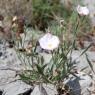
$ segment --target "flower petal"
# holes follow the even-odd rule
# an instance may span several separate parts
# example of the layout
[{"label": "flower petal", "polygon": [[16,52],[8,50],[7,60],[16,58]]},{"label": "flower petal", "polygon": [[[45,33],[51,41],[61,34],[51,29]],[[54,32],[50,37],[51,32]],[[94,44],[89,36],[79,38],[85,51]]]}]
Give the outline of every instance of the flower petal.
[{"label": "flower petal", "polygon": [[58,37],[53,35],[49,33],[45,34],[41,39],[40,37],[39,41],[41,48],[48,50],[52,50],[58,47],[60,42],[59,38]]},{"label": "flower petal", "polygon": [[77,12],[81,15],[88,15],[89,14],[89,10],[86,6],[82,6],[78,5],[77,8]]}]

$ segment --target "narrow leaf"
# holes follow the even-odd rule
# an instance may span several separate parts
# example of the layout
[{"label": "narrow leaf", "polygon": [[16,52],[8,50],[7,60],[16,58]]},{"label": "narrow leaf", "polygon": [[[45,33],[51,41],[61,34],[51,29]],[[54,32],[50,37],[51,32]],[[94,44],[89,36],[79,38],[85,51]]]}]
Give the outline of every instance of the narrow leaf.
[{"label": "narrow leaf", "polygon": [[93,68],[93,66],[89,59],[87,54],[85,54],[86,56],[87,61],[90,67],[93,72],[94,74],[95,72]]},{"label": "narrow leaf", "polygon": [[91,43],[80,55],[79,57],[83,55],[85,52],[86,54],[86,52],[92,45]]}]

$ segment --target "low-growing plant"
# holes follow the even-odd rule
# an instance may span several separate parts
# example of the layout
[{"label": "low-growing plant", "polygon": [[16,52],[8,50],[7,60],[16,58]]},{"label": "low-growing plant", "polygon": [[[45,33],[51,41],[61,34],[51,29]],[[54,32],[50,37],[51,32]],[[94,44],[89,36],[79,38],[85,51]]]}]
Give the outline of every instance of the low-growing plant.
[{"label": "low-growing plant", "polygon": [[[30,44],[29,43],[28,48],[25,48],[24,45],[24,41],[20,38],[17,43],[19,43],[21,47],[20,49],[16,46],[15,48],[17,51],[18,56],[21,61],[21,62],[25,64],[26,68],[20,75],[21,79],[25,82],[32,85],[34,84],[38,84],[40,85],[43,83],[50,83],[56,86],[58,93],[58,95],[64,95],[62,94],[70,95],[71,90],[69,88],[69,92],[64,92],[62,89],[64,86],[64,80],[68,78],[70,74],[71,74],[76,77],[77,77],[76,75],[75,64],[77,64],[76,61],[72,61],[72,55],[71,57],[73,50],[77,49],[76,48],[76,44],[77,36],[80,31],[80,23],[82,22],[79,22],[80,17],[85,19],[85,15],[82,13],[82,17],[81,16],[81,14],[78,13],[74,11],[68,21],[67,23],[67,19],[65,22],[65,19],[58,23],[60,24],[56,24],[57,27],[49,27],[49,29],[47,33],[44,36],[37,40],[35,40],[35,44],[33,44],[34,42],[33,38],[34,36],[32,34],[32,40]],[[46,64],[44,57],[45,56],[41,54],[43,53],[39,51],[37,51],[37,49],[39,45],[43,52],[47,52],[51,56],[48,62]],[[83,51],[79,57],[83,55],[88,49],[91,45]],[[69,39],[69,42],[68,39],[65,37],[71,36],[72,33],[72,38]],[[93,69],[91,64],[88,59],[87,59],[89,63],[91,68]],[[24,35],[27,36],[27,33],[25,29]],[[27,69],[27,65],[29,65],[29,69]],[[34,7],[38,7],[38,4],[37,6]],[[46,2],[45,0],[44,2]],[[46,8],[48,8],[47,6]],[[44,15],[46,15],[45,13]],[[69,54],[69,58],[68,56]],[[55,32],[52,32],[53,31]],[[67,93],[69,94],[66,94]]]}]

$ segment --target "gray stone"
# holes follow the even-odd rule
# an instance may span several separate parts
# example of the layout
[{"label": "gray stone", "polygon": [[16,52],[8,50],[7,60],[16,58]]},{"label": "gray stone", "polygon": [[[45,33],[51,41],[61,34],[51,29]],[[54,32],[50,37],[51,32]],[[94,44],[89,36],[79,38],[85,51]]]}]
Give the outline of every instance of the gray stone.
[{"label": "gray stone", "polygon": [[37,86],[35,86],[32,93],[30,94],[33,95],[41,95],[41,93],[39,89],[39,88],[38,84]]},{"label": "gray stone", "polygon": [[[4,50],[3,54],[0,58],[0,91],[3,91],[3,94],[1,95],[17,95],[25,92],[31,88],[32,90],[33,88],[33,87],[25,83],[21,80],[18,79],[20,79],[18,75],[17,74],[21,72],[21,71],[25,69],[25,67],[23,63],[21,65],[21,62],[18,57],[17,54],[14,49],[7,48],[5,49]],[[5,57],[6,56],[8,57]]]},{"label": "gray stone", "polygon": [[[75,64],[77,70],[81,71],[82,70],[84,69],[84,71],[85,73],[88,73],[88,74],[92,72],[91,68],[90,67],[89,63],[88,62],[85,54],[84,54],[82,56],[80,56],[82,52],[85,50],[80,50],[80,51],[74,50],[71,55],[72,58],[72,61],[75,61],[77,63]],[[88,51],[86,53],[90,61],[91,61],[91,63],[92,63],[92,61],[94,61],[95,60],[94,58],[95,58],[94,55],[95,55],[95,53],[93,52]],[[94,66],[94,64],[91,65],[93,66],[93,70],[95,66]],[[68,55],[68,58],[69,58],[69,55]],[[84,68],[85,68],[85,69]]]},{"label": "gray stone", "polygon": [[4,90],[3,95],[17,95],[25,92],[31,88],[32,89],[34,88],[30,86],[19,80],[17,81],[12,82],[9,84],[5,85],[3,90],[3,92]]},{"label": "gray stone", "polygon": [[33,95],[56,95],[57,94],[56,87],[54,85],[50,84],[44,84],[44,83],[40,85],[36,85],[32,93],[30,94]]},{"label": "gray stone", "polygon": [[57,95],[57,91],[55,86],[51,84],[43,84],[43,86],[45,89],[48,95]]},{"label": "gray stone", "polygon": [[72,90],[72,92],[71,90],[72,95],[91,95],[91,90],[93,86],[93,84],[92,86],[93,81],[90,76],[89,76],[82,72],[78,72],[78,74],[75,74],[77,77],[70,75],[68,79],[66,79],[65,84],[69,85]]}]

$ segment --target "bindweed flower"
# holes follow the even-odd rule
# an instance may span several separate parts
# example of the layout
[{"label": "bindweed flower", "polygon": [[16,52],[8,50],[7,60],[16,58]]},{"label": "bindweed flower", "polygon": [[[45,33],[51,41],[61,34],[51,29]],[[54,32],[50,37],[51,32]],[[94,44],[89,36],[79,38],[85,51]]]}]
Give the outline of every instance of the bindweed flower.
[{"label": "bindweed flower", "polygon": [[77,8],[77,12],[81,15],[88,15],[89,14],[89,10],[86,6],[82,6],[78,5]]},{"label": "bindweed flower", "polygon": [[49,33],[45,34],[42,38],[39,39],[39,43],[42,49],[48,50],[52,50],[56,49],[59,45],[60,41],[58,37]]}]

